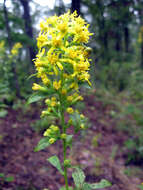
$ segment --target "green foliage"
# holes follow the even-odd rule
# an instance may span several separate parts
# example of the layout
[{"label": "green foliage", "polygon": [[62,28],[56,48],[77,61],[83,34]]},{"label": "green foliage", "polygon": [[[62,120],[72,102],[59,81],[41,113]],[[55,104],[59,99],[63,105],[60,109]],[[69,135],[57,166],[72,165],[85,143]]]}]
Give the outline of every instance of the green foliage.
[{"label": "green foliage", "polygon": [[14,181],[14,177],[12,176],[5,176],[5,174],[4,173],[0,173],[0,180],[3,182],[10,182]]},{"label": "green foliage", "polygon": [[76,171],[72,173],[72,175],[75,185],[77,189],[81,189],[83,185],[85,178],[84,172],[80,169],[78,168],[75,169]]},{"label": "green foliage", "polygon": [[[129,135],[129,139],[124,144],[126,148],[128,157],[127,159],[127,163],[133,163],[131,162],[138,164],[140,163],[143,157],[143,152],[142,154],[143,147],[143,125],[142,108],[143,104],[142,99],[140,95],[141,93],[139,95],[134,93],[134,88],[128,88],[122,92],[118,93],[114,91],[114,93],[104,89],[105,90],[101,89],[96,93],[98,99],[103,101],[105,105],[109,104],[113,106],[113,108],[110,112],[110,114],[112,118],[116,123],[119,130],[123,130],[124,131]],[[135,86],[138,87],[138,83],[136,83]],[[139,91],[142,91],[141,87]]]},{"label": "green foliage", "polygon": [[56,118],[51,116],[46,116],[48,117],[43,117],[35,122],[31,124],[32,128],[37,132],[42,132],[46,129],[48,128],[51,123],[54,124],[55,124],[55,122]]},{"label": "green foliage", "polygon": [[98,82],[101,86],[101,84],[109,90],[113,89],[114,91],[119,92],[124,90],[128,88],[132,85],[132,80],[135,80],[131,78],[135,77],[133,75],[133,74],[138,68],[136,64],[133,62],[120,62],[112,61],[107,65],[103,65],[105,64],[98,63],[99,65],[98,69],[96,71],[96,80],[98,85]]},{"label": "green foliage", "polygon": [[138,188],[141,190],[143,190],[143,185],[141,184],[142,185],[138,185]]},{"label": "green foliage", "polygon": [[0,109],[0,118],[3,118],[7,115],[8,111],[4,109]]},{"label": "green foliage", "polygon": [[72,177],[73,177],[76,188],[76,190],[81,189],[85,190],[100,189],[107,187],[110,187],[111,185],[111,183],[104,179],[103,179],[98,183],[92,183],[94,184],[86,183],[85,180],[85,175],[83,171],[81,169],[77,168],[74,170],[76,171],[72,173]]},{"label": "green foliage", "polygon": [[59,158],[57,156],[53,156],[47,159],[54,167],[56,167],[61,174],[64,175],[64,171],[62,169]]},{"label": "green foliage", "polygon": [[32,94],[28,99],[27,103],[30,104],[38,101],[47,97],[47,95],[51,94],[54,92],[52,91],[48,90],[50,91],[44,92],[37,92]]},{"label": "green foliage", "polygon": [[50,145],[49,142],[49,137],[45,137],[41,139],[36,147],[35,147],[34,151],[36,152],[42,150],[46,148]]}]

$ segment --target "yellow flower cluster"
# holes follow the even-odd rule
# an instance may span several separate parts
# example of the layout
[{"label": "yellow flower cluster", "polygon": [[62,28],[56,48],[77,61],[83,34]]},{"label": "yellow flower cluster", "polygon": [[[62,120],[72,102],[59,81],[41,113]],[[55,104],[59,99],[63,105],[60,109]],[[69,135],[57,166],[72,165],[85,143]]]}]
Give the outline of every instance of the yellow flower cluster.
[{"label": "yellow flower cluster", "polygon": [[[86,44],[89,40],[89,36],[94,35],[88,31],[89,25],[81,17],[77,15],[76,11],[71,14],[69,10],[68,12],[60,16],[53,16],[40,23],[40,28],[41,30],[37,39],[38,53],[35,57],[34,62],[37,72],[37,77],[41,78],[43,85],[41,85],[34,83],[32,89],[40,92],[46,94],[50,96],[50,98],[45,100],[47,107],[42,113],[41,117],[52,115],[58,117],[63,122],[62,116],[63,118],[65,111],[69,116],[69,122],[67,122],[67,127],[73,124],[76,128],[75,131],[79,130],[78,127],[83,130],[85,127],[83,123],[87,119],[78,113],[71,107],[78,101],[84,100],[80,94],[79,85],[87,81],[90,86],[91,84],[89,80],[90,78],[89,72],[90,62],[89,56],[92,48],[87,47]],[[55,129],[49,128],[43,135],[50,137],[49,143],[51,144],[55,142],[56,138],[51,134],[57,134],[52,132]],[[60,139],[66,139],[66,130],[63,130]],[[75,117],[77,121],[72,118]]]},{"label": "yellow flower cluster", "polygon": [[5,41],[3,40],[1,41],[0,42],[0,59],[3,60],[5,56]]},{"label": "yellow flower cluster", "polygon": [[[90,64],[88,58],[89,48],[84,45],[88,42],[89,38],[92,34],[88,30],[89,25],[75,12],[72,15],[69,10],[68,12],[60,16],[53,16],[40,23],[41,30],[37,39],[37,45],[39,50],[35,60],[34,61],[37,71],[37,75],[42,81],[46,86],[52,87],[56,90],[62,89],[62,87],[78,90],[78,83],[86,81],[90,84],[89,80],[90,76],[88,72]],[[62,79],[63,80],[59,80],[59,74]]]},{"label": "yellow flower cluster", "polygon": [[19,43],[14,44],[13,48],[11,49],[11,53],[13,56],[17,56],[20,48],[22,48],[22,47],[21,43],[17,42]]},{"label": "yellow flower cluster", "polygon": [[44,133],[43,135],[46,137],[49,137],[49,143],[52,144],[55,142],[60,135],[60,131],[58,126],[54,125],[51,125]]},{"label": "yellow flower cluster", "polygon": [[5,41],[3,39],[0,43],[0,50],[4,48],[5,46]]}]

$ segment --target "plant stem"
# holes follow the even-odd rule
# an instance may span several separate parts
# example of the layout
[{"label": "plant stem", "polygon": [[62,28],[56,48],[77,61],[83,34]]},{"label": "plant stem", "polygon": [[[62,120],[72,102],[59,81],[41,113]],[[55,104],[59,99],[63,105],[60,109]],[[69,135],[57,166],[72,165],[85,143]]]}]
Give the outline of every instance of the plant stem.
[{"label": "plant stem", "polygon": [[[64,176],[65,180],[66,190],[68,190],[68,181],[67,172],[67,168],[68,167],[64,166]],[[63,140],[63,144],[64,156],[64,162],[66,159],[66,144],[65,140]]]},{"label": "plant stem", "polygon": [[[60,95],[61,109],[60,108],[61,116],[61,121],[62,129],[63,133],[66,133],[66,129],[64,117],[63,102],[63,100],[61,96]],[[65,184],[66,190],[68,190],[68,181],[67,172],[67,168],[68,167],[64,166],[64,174]],[[64,162],[66,159],[66,150],[67,152],[66,142],[67,141],[63,140],[63,150]]]}]

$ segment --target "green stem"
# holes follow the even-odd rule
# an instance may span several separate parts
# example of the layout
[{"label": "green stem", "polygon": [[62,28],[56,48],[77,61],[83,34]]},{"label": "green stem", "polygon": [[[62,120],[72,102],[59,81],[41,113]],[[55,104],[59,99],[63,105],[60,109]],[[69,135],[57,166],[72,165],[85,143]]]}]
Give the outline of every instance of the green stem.
[{"label": "green stem", "polygon": [[[64,176],[65,180],[66,190],[68,190],[68,181],[67,172],[67,168],[68,167],[64,166]],[[66,159],[66,144],[65,140],[63,140],[63,144],[64,156],[64,162]]]},{"label": "green stem", "polygon": [[[65,133],[66,133],[66,129],[64,117],[63,102],[63,100],[61,96],[60,97],[61,106],[60,104],[61,108],[60,110],[61,114],[61,118],[62,132]],[[67,169],[67,168],[68,167],[64,166],[64,176],[65,182],[66,190],[68,190],[68,186],[69,188],[68,184]],[[66,153],[67,151],[66,142],[67,141],[63,140],[63,150],[64,162],[67,158],[65,157],[67,157]]]}]

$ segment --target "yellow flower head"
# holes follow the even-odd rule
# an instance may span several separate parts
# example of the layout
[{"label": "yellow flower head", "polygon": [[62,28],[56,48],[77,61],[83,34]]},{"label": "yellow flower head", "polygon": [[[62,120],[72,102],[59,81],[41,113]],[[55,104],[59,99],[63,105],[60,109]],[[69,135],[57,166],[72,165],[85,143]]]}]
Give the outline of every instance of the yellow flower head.
[{"label": "yellow flower head", "polygon": [[17,56],[20,48],[22,48],[21,42],[20,44],[19,42],[15,44],[14,45],[11,51],[11,53],[12,55]]},{"label": "yellow flower head", "polygon": [[52,144],[57,140],[54,138],[50,138],[49,141],[50,144]]},{"label": "yellow flower head", "polygon": [[64,133],[62,134],[61,135],[61,139],[66,139],[67,135]]},{"label": "yellow flower head", "polygon": [[33,90],[38,90],[42,89],[42,85],[41,87],[39,84],[33,83],[32,91]]},{"label": "yellow flower head", "polygon": [[74,112],[74,111],[72,107],[68,107],[67,110],[68,113],[71,114]]},{"label": "yellow flower head", "polygon": [[44,133],[43,136],[50,136],[51,134],[51,129],[47,129]]},{"label": "yellow flower head", "polygon": [[54,81],[53,83],[53,87],[57,90],[61,88],[61,79],[60,81],[56,82],[58,81]]}]

